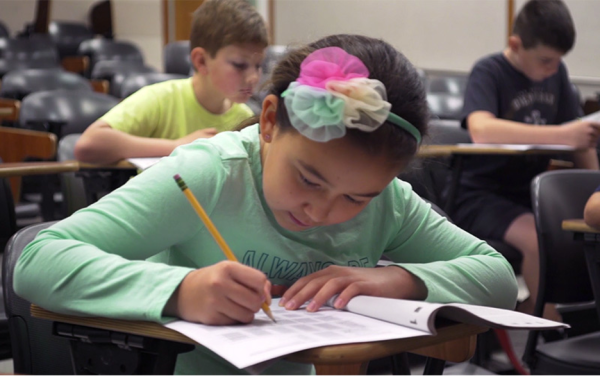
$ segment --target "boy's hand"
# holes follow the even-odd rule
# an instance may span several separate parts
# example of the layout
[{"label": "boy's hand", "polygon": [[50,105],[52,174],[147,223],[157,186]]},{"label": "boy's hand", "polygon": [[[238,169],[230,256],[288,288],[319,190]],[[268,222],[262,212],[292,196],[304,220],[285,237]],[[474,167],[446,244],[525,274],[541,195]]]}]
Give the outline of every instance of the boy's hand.
[{"label": "boy's hand", "polygon": [[271,297],[270,292],[271,284],[263,272],[237,262],[229,261],[224,261],[214,265],[196,270],[188,274],[184,279],[165,307],[164,313],[168,315],[174,315],[187,321],[198,322],[209,325],[225,325],[237,323],[250,323],[254,318],[254,314],[259,311],[264,300],[270,305]]},{"label": "boy's hand", "polygon": [[306,309],[312,312],[316,311],[332,297],[336,294],[340,294],[334,304],[337,309],[344,308],[350,299],[358,295],[366,295],[390,298],[411,299],[424,299],[427,295],[427,289],[421,280],[401,267],[391,266],[379,268],[366,268],[330,266],[326,268],[302,278],[290,287],[282,297],[280,304],[291,310],[296,309],[307,301],[312,300]]},{"label": "boy's hand", "polygon": [[215,136],[218,132],[216,128],[208,128],[204,129],[198,130],[187,135],[181,138],[176,140],[177,147],[178,146],[184,145],[195,141],[196,139],[203,138],[209,138]]},{"label": "boy's hand", "polygon": [[565,133],[565,140],[567,144],[578,149],[596,148],[597,143],[600,135],[600,123],[596,122],[576,120],[568,123],[563,126]]}]

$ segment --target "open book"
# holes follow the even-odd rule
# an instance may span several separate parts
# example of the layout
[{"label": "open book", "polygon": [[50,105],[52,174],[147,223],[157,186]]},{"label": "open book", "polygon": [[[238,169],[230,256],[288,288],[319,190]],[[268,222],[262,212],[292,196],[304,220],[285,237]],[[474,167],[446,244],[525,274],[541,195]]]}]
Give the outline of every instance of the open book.
[{"label": "open book", "polygon": [[181,333],[203,345],[239,368],[245,368],[295,352],[311,348],[339,344],[366,342],[415,337],[436,334],[435,321],[437,317],[494,328],[517,329],[554,329],[569,326],[564,324],[528,315],[514,311],[463,304],[440,304],[415,301],[362,296],[358,296],[352,299],[345,310],[336,310],[329,306],[321,308],[318,312],[310,313],[305,310],[288,311],[278,306],[278,299],[273,300],[271,310],[278,323],[273,323],[262,311],[256,314],[254,322],[247,325],[219,326],[210,326],[182,321],[171,322],[165,326]]}]

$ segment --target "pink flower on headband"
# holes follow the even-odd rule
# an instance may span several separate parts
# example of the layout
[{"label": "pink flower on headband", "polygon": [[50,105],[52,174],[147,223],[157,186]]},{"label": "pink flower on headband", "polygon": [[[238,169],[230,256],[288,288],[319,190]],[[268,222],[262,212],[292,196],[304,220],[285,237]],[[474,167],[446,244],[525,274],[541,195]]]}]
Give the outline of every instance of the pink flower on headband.
[{"label": "pink flower on headband", "polygon": [[349,54],[339,47],[327,47],[315,51],[308,56],[301,64],[300,74],[297,80],[299,84],[326,89],[327,82],[332,81],[346,81],[355,78],[368,78],[369,72],[367,68],[361,60],[355,56]]}]

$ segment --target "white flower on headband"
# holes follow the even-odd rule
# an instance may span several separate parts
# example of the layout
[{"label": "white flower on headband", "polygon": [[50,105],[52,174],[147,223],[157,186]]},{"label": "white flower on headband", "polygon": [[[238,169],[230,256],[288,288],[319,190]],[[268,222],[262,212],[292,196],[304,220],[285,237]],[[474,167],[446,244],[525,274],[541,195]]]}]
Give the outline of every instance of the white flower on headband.
[{"label": "white flower on headband", "polygon": [[344,100],[345,104],[342,122],[349,128],[357,128],[362,131],[369,132],[373,131],[379,127],[387,118],[391,108],[391,104],[386,101],[387,98],[384,85],[380,81],[366,78],[356,78],[346,81],[331,81],[327,82],[326,87],[333,95]]}]

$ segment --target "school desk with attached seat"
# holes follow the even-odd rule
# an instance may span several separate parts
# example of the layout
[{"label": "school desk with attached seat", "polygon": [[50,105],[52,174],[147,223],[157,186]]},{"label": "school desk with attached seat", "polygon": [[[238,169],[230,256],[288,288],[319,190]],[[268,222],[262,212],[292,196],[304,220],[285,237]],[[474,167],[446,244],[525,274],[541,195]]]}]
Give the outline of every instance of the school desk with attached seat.
[{"label": "school desk with attached seat", "polygon": [[[424,374],[442,374],[446,361],[461,362],[468,360],[474,353],[477,334],[485,332],[487,328],[465,324],[451,324],[438,329],[438,335],[375,342],[327,346],[301,351],[284,357],[290,361],[314,364],[318,374],[365,374],[370,360],[407,352],[418,354],[428,357]],[[32,304],[31,311],[32,317],[54,321],[54,334],[70,339],[74,343],[87,341],[94,343],[94,335],[109,343],[109,338],[138,338],[137,342],[149,337],[177,343],[196,345],[196,342],[181,334],[156,323],[139,321],[134,321],[64,315],[48,311]],[[82,357],[79,361],[84,364],[88,361]],[[178,354],[171,354],[174,358]],[[94,354],[85,354],[86,357]],[[118,341],[112,341],[116,345]]]}]

